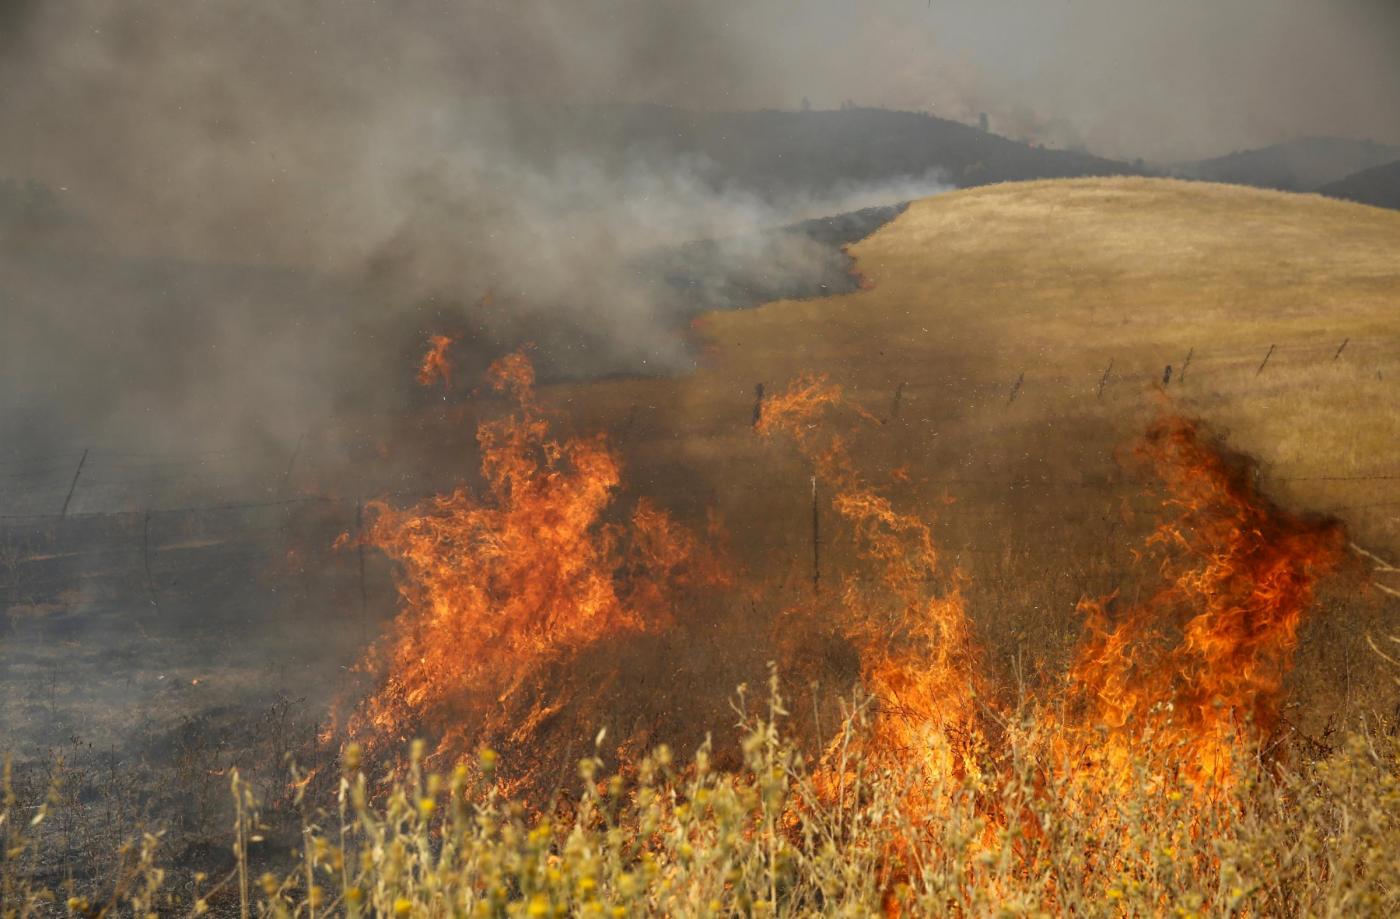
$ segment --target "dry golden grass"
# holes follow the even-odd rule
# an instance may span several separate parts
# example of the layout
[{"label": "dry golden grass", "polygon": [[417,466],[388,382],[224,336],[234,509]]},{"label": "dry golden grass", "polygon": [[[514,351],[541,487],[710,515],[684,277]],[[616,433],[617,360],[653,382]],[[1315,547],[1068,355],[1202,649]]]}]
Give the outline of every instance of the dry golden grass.
[{"label": "dry golden grass", "polygon": [[[1202,417],[1263,462],[1264,489],[1291,506],[1340,514],[1358,542],[1383,559],[1400,555],[1400,463],[1393,448],[1400,442],[1400,214],[1308,196],[1158,180],[1111,178],[992,186],[922,201],[851,251],[870,287],[849,295],[707,316],[697,326],[707,357],[697,374],[669,380],[616,380],[551,387],[541,395],[578,431],[608,430],[624,455],[628,486],[686,514],[717,506],[768,609],[737,608],[710,621],[686,623],[666,653],[712,664],[688,729],[726,738],[721,690],[753,675],[725,670],[726,655],[761,659],[778,608],[811,590],[810,470],[793,449],[753,433],[754,384],[775,390],[802,371],[826,373],[883,424],[846,417],[854,459],[902,507],[936,518],[936,538],[969,579],[964,591],[994,672],[1008,688],[1058,674],[1080,630],[1075,601],[1131,584],[1148,508],[1113,458],[1163,406]],[[506,801],[470,807],[445,778],[432,796],[410,781],[378,805],[355,794],[360,778],[348,773],[343,814],[310,814],[302,870],[170,889],[155,872],[154,850],[131,849],[122,901],[142,910],[255,909],[270,915],[362,914],[869,915],[888,891],[879,868],[900,827],[898,776],[872,776],[868,794],[775,833],[807,786],[799,749],[779,740],[770,721],[753,718],[732,770],[674,772],[649,759],[640,784],[586,792],[577,815],[546,830]],[[984,834],[982,802],[960,797],[941,837],[921,841],[901,895],[911,914],[1106,914],[1385,915],[1398,908],[1395,680],[1366,642],[1368,631],[1389,651],[1400,602],[1354,578],[1325,592],[1305,636],[1285,721],[1300,732],[1295,758],[1215,811],[1190,811],[1148,787],[1081,812],[1056,792],[1020,799],[1038,770],[1035,725],[1008,726],[1007,756],[1020,771],[996,790],[1002,813],[1033,811],[1051,835]],[[825,535],[822,566],[833,581],[850,559],[837,530]],[[1319,747],[1306,741],[1344,723],[1358,731]],[[852,671],[831,667],[829,692],[847,692]],[[5,878],[16,903],[27,896],[21,871]],[[800,737],[810,734],[806,715],[783,720]],[[255,820],[240,811],[236,834],[254,833]],[[4,827],[11,843],[24,834],[11,815]],[[450,820],[445,836],[432,829],[434,813]]]},{"label": "dry golden grass", "polygon": [[[685,511],[715,504],[727,520],[739,557],[787,591],[811,588],[809,472],[793,453],[753,435],[754,385],[773,391],[802,371],[824,372],[885,424],[852,423],[853,453],[875,483],[897,467],[908,475],[888,488],[898,502],[938,518],[937,536],[972,581],[968,596],[984,636],[1002,661],[1031,650],[1051,664],[1078,633],[1074,601],[1121,587],[1139,529],[1123,509],[1133,505],[1139,486],[1125,479],[1114,457],[1164,408],[1201,417],[1262,463],[1265,490],[1292,507],[1341,515],[1356,541],[1383,558],[1400,559],[1400,398],[1400,213],[1311,196],[1181,181],[1119,178],[1015,183],[957,192],[921,201],[850,251],[868,289],[827,299],[771,303],[754,310],[707,315],[696,326],[706,357],[697,373],[672,380],[619,380],[555,387],[544,394],[582,429],[614,432],[635,487]],[[1397,600],[1372,588],[1351,585],[1330,595],[1314,628],[1328,633],[1327,649],[1304,654],[1303,671],[1328,691],[1357,682],[1366,631],[1394,620]],[[825,549],[833,572],[843,564],[838,539]],[[1381,573],[1376,581],[1400,588],[1394,573]],[[1318,707],[1324,720],[1340,707],[1330,702]]]},{"label": "dry golden grass", "polygon": [[[630,412],[632,424],[622,440],[641,455],[656,452],[705,476],[712,462],[739,471],[752,465],[744,455],[755,382],[774,387],[801,371],[825,372],[878,415],[888,415],[896,389],[903,384],[897,429],[872,440],[870,460],[927,457],[935,435],[943,449],[986,478],[1013,473],[1019,459],[998,446],[1031,435],[1044,461],[1105,451],[1132,434],[1142,413],[1154,410],[1164,366],[1173,364],[1175,378],[1166,391],[1182,408],[1228,429],[1233,444],[1255,454],[1276,478],[1399,474],[1400,404],[1394,389],[1400,362],[1400,213],[1310,196],[1169,180],[1103,179],[1008,184],[959,192],[914,203],[902,216],[850,250],[871,289],[829,299],[772,303],[755,310],[709,315],[698,324],[709,356],[698,374],[674,381],[613,381],[558,389],[581,424],[619,431]],[[1290,490],[1320,508],[1342,495],[1332,486],[1299,486]],[[1377,513],[1367,535],[1400,549],[1400,529]],[[1095,394],[1110,359],[1114,365],[1100,399]],[[1007,404],[1014,381],[1026,374],[1015,403]],[[1262,374],[1255,371],[1271,345],[1278,345]],[[946,462],[924,471],[946,478]]]},{"label": "dry golden grass", "polygon": [[[1400,738],[1353,735],[1334,753],[1303,770],[1257,771],[1258,778],[1201,801],[1160,785],[1161,763],[1143,762],[1131,786],[1108,798],[1075,781],[1059,781],[1032,720],[1011,722],[1006,735],[1008,774],[992,786],[948,780],[948,798],[935,814],[911,814],[906,806],[909,774],[840,761],[849,778],[836,794],[819,792],[800,751],[783,736],[786,708],[775,683],[763,711],[741,710],[743,762],[733,770],[716,770],[707,744],[683,765],[663,746],[642,759],[633,776],[608,775],[595,756],[579,761],[579,796],[559,813],[534,814],[490,790],[497,757],[488,749],[447,776],[426,773],[415,745],[410,772],[377,801],[355,748],[346,752],[337,805],[321,809],[297,796],[302,813],[297,856],[274,872],[254,867],[248,849],[263,833],[256,798],[235,770],[231,777],[233,866],[217,875],[175,879],[163,867],[162,838],[149,832],[122,849],[111,886],[93,892],[36,886],[25,875],[59,790],[31,816],[16,807],[7,771],[0,785],[0,911],[17,919],[50,914],[77,916],[453,917],[666,916],[682,917],[919,916],[1392,916],[1400,904]],[[1256,771],[1242,752],[1239,768]],[[846,730],[865,730],[857,716]]]}]

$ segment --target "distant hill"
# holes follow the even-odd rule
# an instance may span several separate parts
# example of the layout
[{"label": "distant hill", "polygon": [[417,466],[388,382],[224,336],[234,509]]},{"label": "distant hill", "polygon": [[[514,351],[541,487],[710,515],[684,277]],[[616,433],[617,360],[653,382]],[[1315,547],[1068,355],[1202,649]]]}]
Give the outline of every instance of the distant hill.
[{"label": "distant hill", "polygon": [[1312,191],[1330,183],[1337,182],[1354,173],[1400,159],[1400,147],[1342,138],[1303,138],[1258,149],[1233,153],[1225,156],[1175,166],[1171,171],[1182,177],[1222,183],[1246,185],[1292,191]]},{"label": "distant hill", "polygon": [[1319,194],[1385,208],[1400,209],[1400,160],[1357,172],[1339,181],[1327,184],[1318,189]]},{"label": "distant hill", "polygon": [[962,123],[916,113],[867,108],[801,112],[774,111],[706,112],[644,105],[542,105],[514,106],[509,113],[508,143],[527,157],[545,161],[571,154],[587,154],[624,169],[632,162],[685,161],[701,169],[705,178],[717,186],[740,189],[768,198],[807,192],[828,194],[832,188],[936,175],[947,184],[966,187],[1009,181],[1047,178],[1147,174],[1144,167],[1073,151],[1048,149],[1010,140]]}]

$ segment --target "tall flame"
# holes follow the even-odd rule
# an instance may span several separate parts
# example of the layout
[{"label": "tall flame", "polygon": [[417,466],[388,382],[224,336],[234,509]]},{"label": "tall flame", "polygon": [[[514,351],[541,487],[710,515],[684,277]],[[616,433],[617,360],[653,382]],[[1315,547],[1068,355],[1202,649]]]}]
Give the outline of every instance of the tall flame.
[{"label": "tall flame", "polygon": [[[874,570],[873,582],[847,577],[837,606],[816,604],[822,617],[835,617],[861,656],[862,681],[879,706],[864,734],[829,744],[813,780],[817,795],[834,801],[858,769],[872,782],[893,782],[901,813],[883,818],[904,827],[881,863],[887,914],[900,912],[896,891],[912,854],[937,840],[956,796],[969,795],[983,820],[983,833],[970,844],[1001,852],[998,834],[1013,823],[1031,836],[1048,831],[1036,813],[1050,809],[1076,812],[1092,826],[1105,814],[1103,799],[1142,777],[1142,767],[1164,792],[1189,791],[1227,807],[1221,795],[1239,782],[1238,768],[1279,728],[1285,678],[1292,666],[1302,622],[1320,580],[1343,562],[1345,541],[1340,523],[1287,512],[1260,494],[1254,465],[1204,433],[1197,423],[1171,415],[1153,423],[1135,454],[1159,485],[1161,517],[1144,550],[1158,560],[1161,584],[1142,602],[1084,601],[1085,634],[1065,681],[1032,706],[1031,748],[1048,771],[1027,786],[1017,781],[1021,768],[1001,748],[1003,723],[963,601],[963,577],[942,571],[927,522],[898,510],[861,480],[842,440],[820,416],[843,405],[840,389],[809,375],[763,405],[758,430],[789,433],[833,495],[833,507],[851,527],[858,554]],[[1123,865],[1086,851],[1084,869],[1110,876]],[[1016,858],[1034,859],[1035,845],[1011,848]],[[984,782],[1000,788],[987,796]]]},{"label": "tall flame", "polygon": [[[823,376],[805,375],[763,402],[754,428],[763,436],[790,436],[827,497],[855,554],[833,589],[823,589],[778,620],[788,633],[834,626],[859,657],[862,682],[876,704],[866,731],[828,744],[813,777],[818,795],[843,795],[854,772],[895,777],[902,813],[882,816],[932,840],[958,798],[975,802],[987,840],[1013,823],[1032,833],[1045,829],[1031,813],[1055,790],[1076,789],[1055,806],[1086,809],[1137,778],[1145,760],[1156,783],[1208,794],[1236,783],[1240,759],[1279,730],[1284,687],[1319,580],[1341,564],[1346,546],[1340,524],[1283,510],[1260,492],[1255,467],[1188,420],[1169,415],[1152,424],[1135,455],[1156,483],[1161,519],[1141,553],[1155,562],[1146,596],[1081,601],[1085,632],[1064,679],[1032,701],[1038,781],[1018,784],[1011,796],[982,793],[993,782],[1011,789],[1016,767],[1000,749],[1016,730],[991,679],[964,600],[969,581],[941,559],[928,519],[900,509],[861,475],[835,419],[874,420]],[[375,503],[365,538],[399,563],[402,610],[378,650],[384,679],[353,716],[348,733],[372,744],[425,733],[445,756],[463,756],[479,743],[505,741],[529,752],[544,726],[575,705],[580,726],[595,727],[605,714],[575,665],[584,651],[672,625],[683,587],[710,591],[731,578],[707,544],[643,498],[624,516],[613,507],[621,481],[621,464],[604,437],[557,437],[537,401],[530,361],[517,353],[492,364],[486,381],[514,402],[511,413],[478,426],[483,486],[479,494],[464,486],[407,510]],[[894,885],[900,869],[887,866],[885,880]]]},{"label": "tall flame", "polygon": [[538,686],[551,666],[603,638],[659,628],[669,619],[676,587],[695,581],[722,579],[722,572],[699,541],[654,504],[640,500],[624,524],[605,521],[620,483],[620,462],[602,435],[557,439],[535,398],[533,367],[519,352],[494,363],[486,374],[490,387],[514,400],[514,412],[478,425],[484,488],[480,497],[465,486],[400,511],[381,501],[371,504],[365,539],[399,563],[402,606],[382,649],[385,680],[350,720],[350,735],[367,741],[425,735],[439,738],[437,752],[455,758],[503,735],[523,744],[534,727],[566,706],[572,687],[555,682]]},{"label": "tall flame", "polygon": [[1234,748],[1266,738],[1278,727],[1285,677],[1292,668],[1300,626],[1320,578],[1336,569],[1344,558],[1345,536],[1337,521],[1297,515],[1279,507],[1258,492],[1255,465],[1206,436],[1196,422],[1169,416],[1152,425],[1136,455],[1150,466],[1162,488],[1163,520],[1148,540],[1148,549],[1160,557],[1161,586],[1140,602],[1121,605],[1116,597],[1080,604],[1087,615],[1086,634],[1070,672],[1071,701],[1078,706],[1080,721],[1066,726],[1065,745],[1089,762],[1122,770],[1130,755],[1147,751],[1170,755],[1194,786],[1229,783]]},{"label": "tall flame", "polygon": [[[844,579],[835,610],[823,607],[817,615],[837,618],[844,634],[860,653],[863,684],[879,705],[867,736],[860,740],[863,765],[873,767],[915,764],[922,778],[912,793],[921,797],[975,770],[985,735],[979,714],[979,698],[987,695],[980,654],[962,596],[960,574],[944,572],[928,523],[914,515],[900,512],[861,478],[842,439],[821,416],[836,408],[847,405],[866,421],[875,419],[843,399],[841,389],[819,376],[802,376],[784,392],[765,401],[757,428],[762,435],[789,434],[812,464],[818,481],[833,494],[832,506],[852,529],[856,550],[868,571],[868,579],[852,574]],[[843,769],[836,748],[828,750],[824,765],[828,772]]]}]

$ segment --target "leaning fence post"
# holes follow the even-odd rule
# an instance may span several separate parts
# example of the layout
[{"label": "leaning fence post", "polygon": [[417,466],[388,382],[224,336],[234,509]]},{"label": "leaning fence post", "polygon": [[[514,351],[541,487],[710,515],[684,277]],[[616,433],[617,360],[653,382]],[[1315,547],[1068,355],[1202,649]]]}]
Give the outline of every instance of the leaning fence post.
[{"label": "leaning fence post", "polygon": [[762,419],[763,404],[765,392],[764,383],[760,382],[755,385],[754,392],[755,400],[752,415],[752,424],[753,428],[757,429]]},{"label": "leaning fence post", "polygon": [[291,453],[281,482],[281,486],[278,494],[279,498],[285,498],[289,491],[291,477],[306,437],[305,430],[299,436]]},{"label": "leaning fence post", "polygon": [[1185,382],[1186,374],[1192,360],[1194,353],[1193,347],[1188,350],[1188,354],[1185,359],[1177,376],[1178,383],[1179,385]]},{"label": "leaning fence post", "polygon": [[1008,405],[1014,402],[1023,385],[1025,373],[1022,371],[1013,385],[1008,401]]},{"label": "leaning fence post", "polygon": [[85,448],[76,469],[61,511],[60,516],[66,516],[66,514],[76,489],[77,484],[89,453],[89,448]]},{"label": "leaning fence post", "polygon": [[1347,336],[1341,344],[1334,355],[1333,361],[1336,361],[1340,356],[1343,351],[1347,345],[1349,341],[1349,337]]},{"label": "leaning fence post", "polygon": [[1262,373],[1271,356],[1274,352],[1276,345],[1271,344],[1269,349],[1259,367],[1256,371],[1256,376]]},{"label": "leaning fence post", "polygon": [[1097,391],[1096,398],[1101,398],[1106,384],[1109,379],[1110,374],[1114,364],[1114,359],[1111,358],[1102,375]]}]

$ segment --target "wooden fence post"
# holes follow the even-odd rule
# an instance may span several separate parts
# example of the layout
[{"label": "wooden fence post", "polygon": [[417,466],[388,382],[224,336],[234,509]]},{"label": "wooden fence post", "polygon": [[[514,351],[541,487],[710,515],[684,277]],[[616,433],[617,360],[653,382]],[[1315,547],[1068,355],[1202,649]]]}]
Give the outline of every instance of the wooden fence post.
[{"label": "wooden fence post", "polygon": [[148,508],[145,512],[143,520],[142,548],[144,573],[146,577],[146,584],[151,605],[159,613],[159,605],[152,570],[150,558],[150,541],[149,536],[150,530],[151,512]]},{"label": "wooden fence post", "polygon": [[282,478],[282,482],[278,497],[285,498],[288,492],[291,477],[306,437],[305,430],[299,436],[297,441],[290,455],[287,467]]},{"label": "wooden fence post", "polygon": [[65,516],[75,492],[79,479],[89,453],[90,448],[85,448],[76,469],[61,511],[60,516]]},{"label": "wooden fence post", "polygon": [[1260,375],[1274,352],[1276,345],[1271,344],[1270,349],[1269,349],[1259,367],[1256,371],[1256,376]]},{"label": "wooden fence post", "polygon": [[1096,398],[1101,398],[1106,384],[1108,382],[1110,374],[1114,364],[1114,359],[1111,358],[1102,375],[1097,391]]}]

